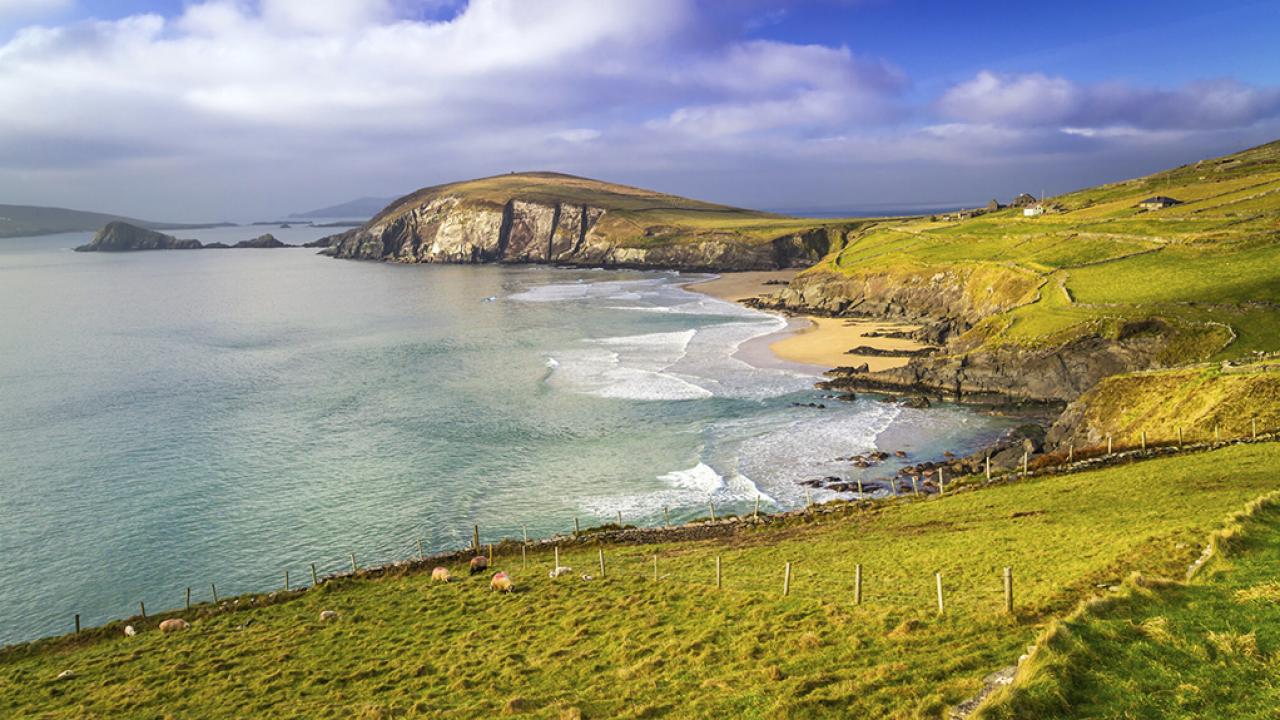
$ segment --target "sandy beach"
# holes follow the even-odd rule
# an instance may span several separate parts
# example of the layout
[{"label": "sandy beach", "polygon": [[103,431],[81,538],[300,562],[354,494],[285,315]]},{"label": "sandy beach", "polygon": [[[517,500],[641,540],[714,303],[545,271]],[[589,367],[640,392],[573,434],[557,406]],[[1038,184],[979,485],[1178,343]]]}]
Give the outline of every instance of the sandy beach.
[{"label": "sandy beach", "polygon": [[[846,351],[858,347],[868,347],[880,350],[916,350],[926,346],[912,340],[878,337],[867,337],[867,333],[895,330],[914,331],[918,326],[883,321],[798,315],[792,324],[795,329],[768,344],[770,351],[782,360],[829,369],[866,363],[872,372],[906,365],[909,358],[851,355]],[[797,270],[726,273],[711,280],[689,284],[686,289],[733,302],[740,302],[757,296],[774,294],[782,288],[777,281],[788,282],[797,274]]]}]

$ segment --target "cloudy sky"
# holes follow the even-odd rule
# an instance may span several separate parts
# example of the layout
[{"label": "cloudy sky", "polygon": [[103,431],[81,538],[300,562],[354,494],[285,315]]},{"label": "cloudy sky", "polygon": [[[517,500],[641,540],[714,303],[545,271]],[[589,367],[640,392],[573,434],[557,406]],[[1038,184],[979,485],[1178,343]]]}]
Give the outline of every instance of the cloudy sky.
[{"label": "cloudy sky", "polygon": [[855,0],[152,0],[0,0],[0,202],[66,206],[167,220],[262,219],[363,196],[394,196],[424,185],[515,170],[553,169],[744,206],[822,210],[976,203],[1022,191],[1051,193],[1125,177],[1280,138],[1280,3],[1183,0],[1052,3]]}]

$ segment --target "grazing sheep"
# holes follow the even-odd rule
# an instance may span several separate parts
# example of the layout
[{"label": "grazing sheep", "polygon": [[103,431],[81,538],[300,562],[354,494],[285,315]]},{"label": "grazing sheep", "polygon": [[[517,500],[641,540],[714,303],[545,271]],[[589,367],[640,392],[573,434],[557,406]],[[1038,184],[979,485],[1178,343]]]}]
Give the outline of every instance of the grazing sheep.
[{"label": "grazing sheep", "polygon": [[57,675],[56,680],[66,680],[75,678],[76,674],[72,670],[68,669],[63,671]]},{"label": "grazing sheep", "polygon": [[483,556],[476,556],[471,559],[470,564],[470,574],[474,575],[480,573],[487,571],[488,567],[488,560]]},{"label": "grazing sheep", "polygon": [[581,577],[581,581],[588,582],[594,580],[593,576],[587,574],[583,574]]},{"label": "grazing sheep", "polygon": [[512,581],[505,572],[497,572],[491,580],[491,589],[495,591],[509,593],[513,591],[514,585]]},{"label": "grazing sheep", "polygon": [[563,575],[570,575],[573,571],[571,567],[559,566],[549,572],[549,577],[553,579],[557,578]]},{"label": "grazing sheep", "polygon": [[433,569],[431,576],[432,581],[439,582],[443,582],[448,583],[451,579],[451,575],[447,568],[441,567],[437,567]]},{"label": "grazing sheep", "polygon": [[136,636],[137,632],[132,625],[126,625],[123,632],[125,636],[130,637]]},{"label": "grazing sheep", "polygon": [[186,630],[190,627],[186,621],[180,618],[171,618],[163,621],[159,624],[159,628],[162,633],[168,633]]},{"label": "grazing sheep", "polygon": [[327,622],[336,621],[338,617],[337,612],[330,610],[325,610],[320,613],[319,618],[322,623]]}]

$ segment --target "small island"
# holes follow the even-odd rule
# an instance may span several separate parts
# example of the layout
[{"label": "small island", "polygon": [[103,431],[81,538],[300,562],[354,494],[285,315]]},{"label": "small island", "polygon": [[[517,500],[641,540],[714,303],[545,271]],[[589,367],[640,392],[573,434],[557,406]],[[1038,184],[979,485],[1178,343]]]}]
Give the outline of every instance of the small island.
[{"label": "small island", "polygon": [[300,247],[281,242],[271,234],[265,234],[251,240],[242,241],[232,245],[216,242],[205,245],[195,239],[179,239],[173,236],[120,221],[112,221],[99,230],[91,242],[75,248],[75,252],[124,252],[154,250],[246,249],[267,249]]}]

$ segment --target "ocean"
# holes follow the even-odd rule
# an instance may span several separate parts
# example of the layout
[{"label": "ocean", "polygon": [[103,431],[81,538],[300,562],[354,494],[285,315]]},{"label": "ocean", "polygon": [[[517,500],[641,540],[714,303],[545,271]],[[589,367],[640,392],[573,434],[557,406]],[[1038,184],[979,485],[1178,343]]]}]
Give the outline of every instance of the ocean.
[{"label": "ocean", "polygon": [[[776,361],[763,348],[768,337],[786,330],[786,320],[684,290],[695,275],[519,266],[403,265],[332,260],[307,249],[72,253],[90,233],[0,240],[0,644],[71,631],[77,612],[86,627],[133,614],[142,600],[151,612],[181,606],[188,586],[195,601],[208,600],[214,583],[220,596],[280,588],[287,569],[296,585],[309,583],[311,562],[323,573],[347,568],[351,552],[363,566],[413,557],[420,540],[429,551],[463,547],[477,523],[484,540],[547,536],[605,522],[658,525],[667,506],[673,520],[750,510],[759,496],[767,509],[794,508],[806,502],[803,479],[860,472],[838,458],[878,448],[908,451],[913,462],[978,447],[998,436],[1008,422],[953,407],[912,410],[871,398],[840,402],[813,388],[821,369]],[[179,236],[234,243],[268,230],[288,244],[313,240],[333,229],[225,228],[180,232]],[[893,462],[866,475],[893,473]]]}]

